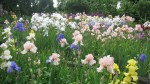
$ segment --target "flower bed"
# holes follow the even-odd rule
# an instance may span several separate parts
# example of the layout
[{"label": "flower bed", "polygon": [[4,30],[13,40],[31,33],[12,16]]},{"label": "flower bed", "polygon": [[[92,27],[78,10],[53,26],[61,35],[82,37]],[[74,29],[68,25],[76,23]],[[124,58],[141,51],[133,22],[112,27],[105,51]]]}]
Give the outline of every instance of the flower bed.
[{"label": "flower bed", "polygon": [[66,18],[60,14],[54,12],[52,15],[46,14],[39,14],[35,13],[32,17],[31,22],[22,18],[18,19],[14,16],[14,21],[11,23],[7,21],[5,23],[5,27],[2,32],[3,42],[0,46],[1,47],[0,52],[2,52],[0,63],[1,68],[0,72],[2,73],[0,76],[3,83],[54,83],[58,84],[63,83],[80,84],[92,83],[97,84],[101,83],[106,84],[112,84],[137,83],[138,79],[138,76],[142,76],[147,77],[149,71],[150,61],[149,53],[150,47],[150,31],[143,29],[150,26],[150,22],[143,23],[143,27],[139,24],[134,24],[134,18],[125,15],[121,17],[117,16],[113,18],[112,16],[104,17],[93,16],[89,16],[85,14],[76,14],[75,18],[71,17]]}]

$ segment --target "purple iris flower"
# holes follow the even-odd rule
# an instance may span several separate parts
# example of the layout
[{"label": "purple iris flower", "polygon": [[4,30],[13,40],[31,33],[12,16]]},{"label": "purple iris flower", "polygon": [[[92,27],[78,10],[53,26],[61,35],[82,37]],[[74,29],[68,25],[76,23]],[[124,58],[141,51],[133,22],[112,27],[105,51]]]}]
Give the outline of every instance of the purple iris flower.
[{"label": "purple iris flower", "polygon": [[18,66],[14,61],[12,61],[8,69],[7,68],[7,73],[11,73],[13,70],[17,70],[15,71],[20,72],[21,68],[19,67]]},{"label": "purple iris flower", "polygon": [[137,37],[140,39],[143,39],[144,35],[144,33],[142,32],[138,34],[137,33]]},{"label": "purple iris flower", "polygon": [[146,55],[144,54],[140,54],[142,55],[139,55],[138,59],[139,57],[139,61],[140,59],[143,63],[146,59]]},{"label": "purple iris flower", "polygon": [[17,46],[17,42],[15,42],[14,45]]},{"label": "purple iris flower", "polygon": [[80,45],[76,45],[72,43],[70,47],[70,49],[78,50],[79,52],[80,48]]},{"label": "purple iris flower", "polygon": [[57,37],[56,41],[59,41],[64,38],[64,34],[60,33],[62,34],[59,34],[58,39]]},{"label": "purple iris flower", "polygon": [[23,24],[22,22],[18,22],[16,26],[17,26],[17,27],[20,32],[24,31]]},{"label": "purple iris flower", "polygon": [[26,25],[30,23],[29,22],[27,19],[25,22]]}]

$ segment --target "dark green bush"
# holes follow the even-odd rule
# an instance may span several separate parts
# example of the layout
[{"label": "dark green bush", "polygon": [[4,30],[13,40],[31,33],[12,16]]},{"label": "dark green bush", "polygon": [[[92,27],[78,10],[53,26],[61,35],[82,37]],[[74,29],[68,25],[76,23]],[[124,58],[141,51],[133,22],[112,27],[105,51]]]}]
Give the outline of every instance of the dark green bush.
[{"label": "dark green bush", "polygon": [[10,14],[6,14],[2,17],[0,17],[0,24],[3,24],[6,19],[11,22],[13,21],[13,19],[11,15]]},{"label": "dark green bush", "polygon": [[89,12],[89,8],[88,4],[85,0],[81,1],[79,0],[76,0],[72,1],[68,1],[66,4],[65,9],[67,13],[73,13],[84,12],[88,13]]},{"label": "dark green bush", "polygon": [[137,7],[136,12],[139,18],[138,19],[139,22],[145,22],[146,20],[150,20],[150,0],[141,0],[137,3]]}]

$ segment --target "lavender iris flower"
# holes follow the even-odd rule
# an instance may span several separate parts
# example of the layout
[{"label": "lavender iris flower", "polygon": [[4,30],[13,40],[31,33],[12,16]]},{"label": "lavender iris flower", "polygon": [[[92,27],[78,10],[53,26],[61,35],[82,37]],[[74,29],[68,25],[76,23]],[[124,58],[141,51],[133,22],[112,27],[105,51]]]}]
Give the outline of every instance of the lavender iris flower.
[{"label": "lavender iris flower", "polygon": [[94,26],[95,24],[94,20],[93,22],[92,20],[91,25]]},{"label": "lavender iris flower", "polygon": [[59,34],[58,39],[57,37],[56,41],[59,41],[64,38],[64,34],[60,33],[62,34]]},{"label": "lavender iris flower", "polygon": [[10,36],[11,40],[13,37],[11,34]]},{"label": "lavender iris flower", "polygon": [[24,31],[23,24],[22,22],[18,22],[16,26],[17,26],[17,27],[20,32]]},{"label": "lavender iris flower", "polygon": [[15,47],[17,46],[17,42],[14,43]]},{"label": "lavender iris flower", "polygon": [[144,33],[140,32],[142,33],[137,34],[137,36],[139,39],[143,39],[144,35]]},{"label": "lavender iris flower", "polygon": [[21,68],[19,67],[18,66],[13,60],[11,63],[11,64],[7,70],[7,73],[11,73],[13,70],[17,70],[15,71],[20,72]]},{"label": "lavender iris flower", "polygon": [[107,23],[105,25],[106,30],[107,29],[108,29],[110,25]]},{"label": "lavender iris flower", "polygon": [[29,22],[27,19],[25,22],[26,25],[30,23]]},{"label": "lavender iris flower", "polygon": [[144,54],[140,54],[142,55],[139,55],[138,59],[139,57],[139,61],[140,59],[143,63],[146,59],[146,55]]},{"label": "lavender iris flower", "polygon": [[126,25],[128,23],[125,21],[123,21],[123,25]]},{"label": "lavender iris flower", "polygon": [[13,30],[16,30],[16,27],[14,27]]},{"label": "lavender iris flower", "polygon": [[71,44],[70,49],[78,50],[79,52],[80,48],[80,45]]}]

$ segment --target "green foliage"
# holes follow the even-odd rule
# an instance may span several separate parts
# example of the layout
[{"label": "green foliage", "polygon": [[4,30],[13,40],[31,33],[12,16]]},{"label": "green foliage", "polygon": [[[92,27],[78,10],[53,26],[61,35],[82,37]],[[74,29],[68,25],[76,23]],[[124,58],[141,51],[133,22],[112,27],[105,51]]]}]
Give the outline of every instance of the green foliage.
[{"label": "green foliage", "polygon": [[39,13],[43,12],[47,13],[51,13],[55,10],[53,6],[53,0],[39,0],[39,4],[37,5],[33,5],[33,12]]},{"label": "green foliage", "polygon": [[[25,84],[30,83],[35,84],[39,83],[40,84],[46,83],[55,84],[92,84],[90,83],[99,84],[100,82],[100,78],[104,76],[105,75],[106,77],[104,81],[107,84],[111,81],[109,79],[108,81],[109,75],[110,74],[103,74],[105,73],[109,73],[104,70],[104,72],[100,73],[99,74],[96,70],[99,66],[99,62],[98,64],[99,59],[103,56],[109,55],[109,54],[115,58],[115,63],[119,64],[121,71],[125,71],[125,67],[128,59],[133,58],[137,56],[137,54],[145,53],[147,56],[147,58],[145,62],[138,62],[138,66],[139,68],[138,72],[140,76],[147,76],[148,74],[147,70],[149,70],[147,66],[148,66],[150,58],[150,56],[149,58],[150,52],[149,53],[150,48],[149,41],[145,39],[141,40],[135,40],[116,38],[112,39],[108,41],[103,45],[101,41],[96,39],[96,37],[91,36],[91,32],[86,32],[82,34],[84,41],[83,39],[84,46],[81,46],[81,55],[77,57],[73,53],[73,51],[66,47],[70,46],[68,44],[65,48],[61,48],[59,44],[56,42],[57,34],[57,30],[53,28],[49,28],[49,33],[48,37],[44,37],[42,33],[42,31],[37,31],[36,34],[36,38],[35,45],[36,45],[38,49],[38,53],[34,54],[30,53],[23,55],[20,53],[23,49],[23,45],[26,41],[25,37],[29,34],[30,28],[28,31],[22,32],[17,31],[12,31],[12,33],[15,39],[17,39],[17,45],[16,50],[11,50],[11,54],[13,57],[12,61],[13,59],[21,68],[21,73],[13,72],[10,74],[7,73],[6,70],[0,70],[1,75],[0,76],[0,82],[9,84],[7,83]],[[56,66],[55,66],[51,64],[46,64],[46,61],[50,55],[55,52],[60,54],[60,65]],[[94,66],[82,65],[81,64],[81,59],[85,59],[85,55],[90,54],[88,53],[93,53],[94,57],[97,62]],[[75,30],[68,28],[67,29],[64,33],[65,37],[70,45],[73,41],[72,38],[72,34]],[[38,60],[39,58],[42,64],[38,65],[37,65],[33,62]],[[28,61],[29,56],[31,59],[31,61]],[[75,65],[72,63],[76,63]],[[121,75],[123,74],[122,72]]]},{"label": "green foliage", "polygon": [[90,4],[89,3],[90,9],[91,11],[89,12],[100,12],[106,14],[110,14],[114,15],[116,11],[116,4],[118,0],[89,0]]},{"label": "green foliage", "polygon": [[[32,13],[38,12],[36,13],[47,12],[49,13],[55,11],[54,7],[53,6],[53,0],[16,0],[12,2],[11,0],[5,0],[1,1],[1,2],[5,11],[6,9],[8,12],[12,11],[16,13],[18,15],[32,15]],[[19,5],[19,7],[16,6]]]},{"label": "green foliage", "polygon": [[[69,2],[65,3],[60,4],[59,8],[57,9],[62,10],[62,6],[64,6],[64,11],[67,13],[73,13],[84,12],[88,13],[89,12],[89,8],[88,4],[86,0],[81,0],[83,1],[79,0],[70,0],[72,1],[67,1]],[[63,5],[65,4],[65,6]]]},{"label": "green foliage", "polygon": [[137,4],[137,8],[136,13],[138,14],[139,18],[138,18],[140,22],[145,22],[146,20],[150,20],[150,14],[149,16],[150,12],[150,1],[148,0],[140,0]]},{"label": "green foliage", "polygon": [[0,17],[0,24],[3,24],[6,19],[11,22],[13,21],[13,19],[11,15],[10,14],[6,14],[2,17]]},{"label": "green foliage", "polygon": [[117,10],[117,14],[122,15],[124,14],[127,15],[134,17],[136,22],[144,23],[146,21],[150,19],[149,13],[150,13],[149,9],[150,11],[150,4],[149,6],[150,2],[149,0],[145,0],[133,1],[122,0],[122,4],[120,9]]},{"label": "green foliage", "polygon": [[144,23],[146,21],[150,19],[150,15],[149,17],[150,11],[149,12],[150,8],[150,1],[148,0],[121,0],[121,7],[120,9],[116,9],[118,1],[119,0],[71,0],[65,1],[61,0],[61,3],[59,7],[58,6],[58,10],[66,13],[75,13],[79,12],[94,13],[102,13],[106,15],[112,15],[114,16],[119,15],[121,16],[125,14],[126,15],[128,15],[134,17],[136,22]]},{"label": "green foliage", "polygon": [[[14,12],[18,15],[31,15],[32,13],[39,12],[37,13],[46,12],[51,13],[57,10],[58,11],[68,13],[86,12],[87,13],[102,13],[106,15],[110,15],[110,14],[114,16],[118,15],[122,15],[125,14],[134,17],[136,21],[141,23],[145,22],[145,21],[150,19],[150,15],[149,17],[150,11],[150,1],[148,0],[121,0],[121,7],[120,9],[116,9],[116,8],[118,1],[119,0],[58,0],[60,3],[59,7],[56,9],[54,9],[53,4],[53,0],[16,0],[12,2],[13,1],[7,0],[2,0],[1,2],[5,10],[9,11],[13,11]],[[19,7],[16,6],[19,5]],[[32,4],[32,8],[31,6]]]}]

